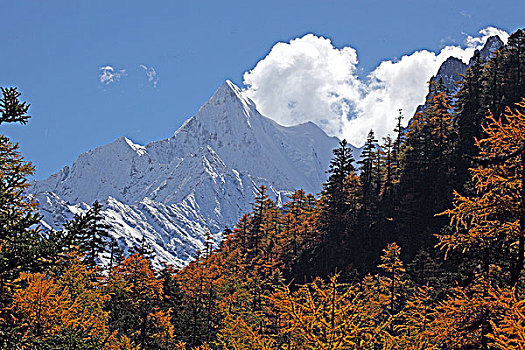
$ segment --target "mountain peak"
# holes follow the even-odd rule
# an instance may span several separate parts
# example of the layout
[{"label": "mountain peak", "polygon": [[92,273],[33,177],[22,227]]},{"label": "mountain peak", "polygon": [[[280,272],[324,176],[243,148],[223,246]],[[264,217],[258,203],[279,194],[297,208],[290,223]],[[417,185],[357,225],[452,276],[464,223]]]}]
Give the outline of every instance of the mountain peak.
[{"label": "mountain peak", "polygon": [[476,50],[475,53],[471,58],[469,62],[469,66],[473,64],[474,64],[475,58],[478,57],[483,61],[487,61],[489,59],[493,52],[501,48],[504,44],[502,40],[496,35],[489,37],[481,50]]},{"label": "mountain peak", "polygon": [[251,119],[258,115],[255,105],[250,99],[243,96],[240,89],[235,84],[227,79],[215,92],[209,100],[201,107],[196,115],[185,123],[182,128],[184,129],[195,123],[201,124],[214,131],[218,127],[224,127],[231,124],[239,126],[244,125],[251,127]]},{"label": "mountain peak", "polygon": [[466,64],[458,58],[451,56],[446,59],[440,67],[437,74],[437,78],[445,75],[451,76],[463,72],[463,74],[465,69],[466,71]]},{"label": "mountain peak", "polygon": [[493,52],[500,48],[504,45],[503,41],[499,38],[500,37],[496,35],[488,38],[485,44],[481,50],[480,51],[480,57],[485,60],[487,60]]},{"label": "mountain peak", "polygon": [[435,77],[430,80],[437,82],[441,80],[447,89],[452,92],[455,92],[457,88],[456,82],[461,80],[461,76],[463,75],[468,67],[464,62],[457,58],[451,56],[446,59],[442,64],[439,69]]},{"label": "mountain peak", "polygon": [[222,104],[226,101],[230,102],[233,100],[238,100],[246,104],[250,104],[248,100],[242,95],[240,88],[235,85],[234,83],[227,79],[216,91],[213,95],[208,102],[213,101],[220,101]]},{"label": "mountain peak", "polygon": [[227,89],[239,94],[240,94],[240,88],[236,86],[233,82],[227,79],[227,80],[223,81],[225,82],[220,86],[219,90],[222,89]]},{"label": "mountain peak", "polygon": [[105,146],[102,146],[98,148],[112,147],[112,149],[116,148],[125,149],[130,149],[134,152],[141,156],[145,154],[145,147],[141,145],[135,143],[126,137],[125,136],[121,136],[111,143]]}]

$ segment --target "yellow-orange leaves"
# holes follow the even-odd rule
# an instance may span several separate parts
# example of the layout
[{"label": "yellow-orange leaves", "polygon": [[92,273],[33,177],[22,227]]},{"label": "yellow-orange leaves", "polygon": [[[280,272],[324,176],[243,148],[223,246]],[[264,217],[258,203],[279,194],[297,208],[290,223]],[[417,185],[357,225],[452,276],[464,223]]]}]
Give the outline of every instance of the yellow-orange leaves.
[{"label": "yellow-orange leaves", "polygon": [[[92,283],[86,280],[89,273],[85,266],[73,264],[59,279],[41,274],[31,274],[23,273],[19,279],[27,282],[27,287],[16,291],[13,298],[13,310],[22,315],[22,326],[26,331],[26,335],[35,339],[44,339],[67,329],[82,330],[83,334],[90,337],[100,339],[107,336],[107,324],[108,314],[103,309],[104,302],[106,297],[102,295],[99,289],[94,288]],[[65,280],[71,276],[70,270],[76,271],[76,283],[66,286]],[[80,280],[87,283],[79,283]]]},{"label": "yellow-orange leaves", "polygon": [[285,349],[366,349],[381,344],[387,349],[388,335],[384,330],[389,322],[378,322],[374,319],[375,310],[370,309],[364,301],[360,292],[355,287],[338,285],[336,277],[332,277],[327,284],[319,280],[302,287],[296,292],[292,293],[287,286],[282,288],[270,299],[281,313],[283,326],[282,332],[290,341]]},{"label": "yellow-orange leaves", "polygon": [[516,297],[516,293],[512,290],[497,290],[490,293],[497,302],[497,304],[501,309],[501,321],[497,323],[492,322],[492,333],[487,336],[493,341],[492,345],[498,349],[505,350],[525,350],[525,300],[518,300]]},{"label": "yellow-orange leaves", "polygon": [[[476,142],[480,152],[480,159],[487,159],[485,163],[471,169],[472,180],[475,187],[475,195],[466,196],[455,193],[453,207],[440,214],[449,216],[453,234],[438,235],[440,247],[448,251],[452,250],[467,251],[474,247],[483,248],[490,246],[495,240],[506,241],[505,246],[509,247],[515,242],[520,232],[519,221],[521,178],[521,156],[517,154],[502,160],[501,156],[510,155],[516,153],[525,138],[525,115],[519,109],[513,110],[507,108],[505,116],[498,120],[489,115],[487,124],[484,128],[487,138]],[[525,106],[525,100],[517,105],[522,110]]]}]

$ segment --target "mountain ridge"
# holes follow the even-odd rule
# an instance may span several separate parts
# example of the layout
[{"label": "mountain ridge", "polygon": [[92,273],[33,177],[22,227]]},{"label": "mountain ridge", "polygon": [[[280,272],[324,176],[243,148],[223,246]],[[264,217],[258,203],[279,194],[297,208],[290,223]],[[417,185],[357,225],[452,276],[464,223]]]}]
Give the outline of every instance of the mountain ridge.
[{"label": "mountain ridge", "polygon": [[139,145],[124,137],[79,155],[77,160],[46,179],[34,182],[30,189],[40,204],[45,228],[60,229],[63,222],[79,212],[87,210],[92,202],[99,200],[104,206],[105,219],[113,228],[111,233],[126,251],[145,240],[155,250],[157,263],[164,261],[183,267],[203,247],[206,231],[210,231],[215,242],[219,243],[221,230],[234,225],[243,213],[247,212],[259,185],[266,185],[271,198],[281,203],[294,189],[302,188],[311,193],[318,193],[325,180],[332,149],[338,146],[338,139],[327,135],[313,123],[305,123],[295,126],[285,127],[260,114],[252,101],[243,96],[239,88],[229,81],[225,81],[208,101],[169,138]]}]

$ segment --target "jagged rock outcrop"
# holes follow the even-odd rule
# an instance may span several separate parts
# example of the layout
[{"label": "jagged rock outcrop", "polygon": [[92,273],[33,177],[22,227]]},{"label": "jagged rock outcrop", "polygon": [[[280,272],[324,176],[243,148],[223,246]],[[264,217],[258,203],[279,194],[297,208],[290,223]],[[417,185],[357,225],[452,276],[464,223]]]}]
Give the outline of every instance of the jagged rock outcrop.
[{"label": "jagged rock outcrop", "polygon": [[[502,40],[497,36],[492,36],[487,39],[487,40],[485,44],[481,50],[479,50],[480,57],[484,60],[488,60],[493,52],[501,48],[504,44]],[[469,60],[469,65],[473,64],[472,63],[472,57],[470,61]]]},{"label": "jagged rock outcrop", "polygon": [[[448,57],[441,65],[436,75],[429,80],[431,84],[437,83],[441,81],[446,88],[453,94],[457,91],[458,88],[457,83],[462,80],[462,76],[473,62],[471,57],[468,65],[456,57]],[[493,52],[504,45],[503,41],[497,36],[490,36],[487,40],[483,47],[479,52],[480,56],[483,60],[488,60]],[[416,113],[424,111],[428,105],[432,96],[431,92],[429,92],[426,97],[425,104],[417,106]]]}]

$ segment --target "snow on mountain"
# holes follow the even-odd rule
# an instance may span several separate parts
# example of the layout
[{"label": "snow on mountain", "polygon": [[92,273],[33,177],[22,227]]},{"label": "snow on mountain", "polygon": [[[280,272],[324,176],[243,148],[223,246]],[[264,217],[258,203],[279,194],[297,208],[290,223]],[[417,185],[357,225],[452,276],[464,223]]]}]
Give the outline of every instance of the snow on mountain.
[{"label": "snow on mountain", "polygon": [[165,261],[182,267],[202,248],[206,231],[210,231],[217,243],[222,230],[234,226],[241,215],[248,211],[257,189],[261,185],[268,186],[269,194],[278,202],[284,201],[286,195],[295,189],[302,188],[311,193],[318,193],[325,180],[332,149],[338,146],[337,138],[328,136],[312,122],[290,127],[284,127],[261,115],[252,101],[242,95],[238,87],[227,80],[194,116],[186,121],[171,138],[150,143],[145,146],[137,145],[125,137],[80,155],[71,167],[66,167],[44,180],[35,182],[30,189],[39,202],[44,225],[58,230],[64,221],[78,212],[85,211],[96,199],[103,204],[106,221],[112,225],[112,234],[125,249],[140,244],[143,238],[155,249],[157,262]]}]

